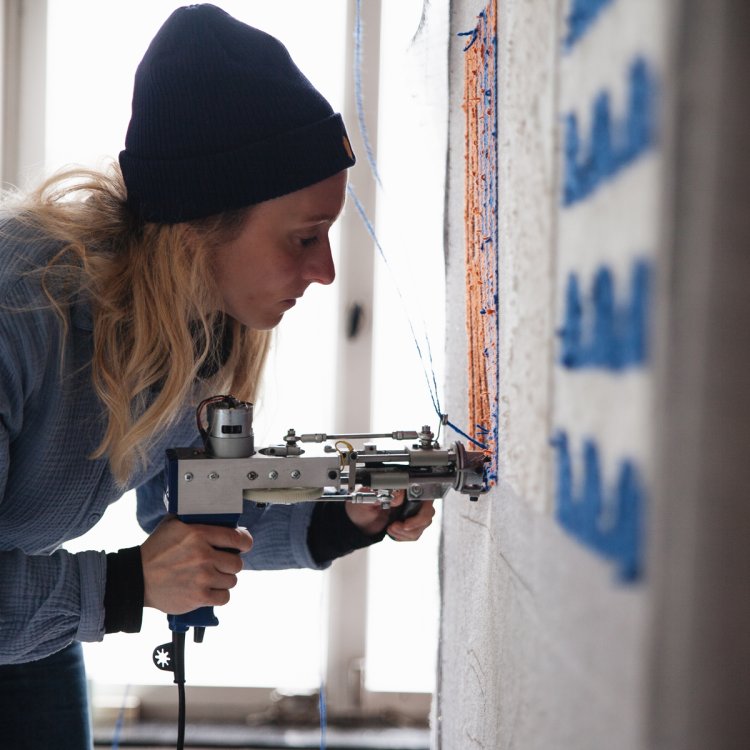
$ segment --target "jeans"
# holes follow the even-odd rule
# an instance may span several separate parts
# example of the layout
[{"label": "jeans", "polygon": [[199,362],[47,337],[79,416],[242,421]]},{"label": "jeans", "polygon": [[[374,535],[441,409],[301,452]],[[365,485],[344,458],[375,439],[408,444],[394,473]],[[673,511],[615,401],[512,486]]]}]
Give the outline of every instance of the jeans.
[{"label": "jeans", "polygon": [[81,643],[74,642],[63,650],[44,659],[23,664],[0,665],[0,746],[5,750],[89,750],[92,746],[92,735],[89,716],[87,689]]}]

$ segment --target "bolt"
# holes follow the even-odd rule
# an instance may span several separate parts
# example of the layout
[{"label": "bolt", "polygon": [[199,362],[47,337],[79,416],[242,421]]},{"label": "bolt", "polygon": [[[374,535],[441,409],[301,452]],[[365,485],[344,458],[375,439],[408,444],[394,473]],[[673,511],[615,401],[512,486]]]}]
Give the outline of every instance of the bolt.
[{"label": "bolt", "polygon": [[187,472],[184,476],[184,480],[187,482],[189,482],[193,480],[194,476],[191,472]]},{"label": "bolt", "polygon": [[328,472],[328,478],[331,480],[336,480],[338,477],[338,472],[334,470],[332,470]]},{"label": "bolt", "polygon": [[247,474],[247,478],[252,481],[257,479],[258,475],[256,471],[251,471]]},{"label": "bolt", "polygon": [[278,473],[276,470],[272,470],[268,475],[269,479],[274,480],[278,478]]},{"label": "bolt", "polygon": [[301,471],[300,471],[296,469],[291,472],[291,475],[292,479],[299,479],[301,476]]},{"label": "bolt", "polygon": [[412,484],[409,489],[409,494],[413,497],[417,498],[421,497],[424,493],[424,488],[417,484]]},{"label": "bolt", "polygon": [[208,478],[213,481],[218,480],[220,476],[216,471],[213,471],[208,474]]}]

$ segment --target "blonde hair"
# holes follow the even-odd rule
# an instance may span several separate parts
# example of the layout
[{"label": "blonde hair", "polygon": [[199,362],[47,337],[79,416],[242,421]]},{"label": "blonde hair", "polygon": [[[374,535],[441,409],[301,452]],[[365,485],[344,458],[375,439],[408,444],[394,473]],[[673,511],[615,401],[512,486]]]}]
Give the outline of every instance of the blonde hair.
[{"label": "blonde hair", "polygon": [[[91,458],[107,457],[115,480],[123,487],[139,461],[145,464],[148,450],[158,434],[184,413],[185,406],[215,393],[230,393],[243,400],[254,400],[270,341],[270,332],[250,329],[223,315],[212,269],[214,249],[237,236],[250,209],[229,212],[203,220],[170,225],[138,222],[125,205],[125,186],[117,164],[106,172],[78,169],[58,173],[22,201],[15,211],[22,221],[29,222],[60,245],[60,249],[41,272],[44,292],[58,313],[67,335],[67,309],[75,295],[83,293],[90,299],[94,327],[92,367],[93,388],[107,410],[106,432]],[[227,359],[226,338],[231,342]]]}]

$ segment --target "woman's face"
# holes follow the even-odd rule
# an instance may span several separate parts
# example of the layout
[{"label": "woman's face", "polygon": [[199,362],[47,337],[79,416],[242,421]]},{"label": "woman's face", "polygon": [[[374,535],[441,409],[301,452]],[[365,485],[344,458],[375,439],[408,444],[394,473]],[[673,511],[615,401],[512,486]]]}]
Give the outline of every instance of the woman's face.
[{"label": "woman's face", "polygon": [[328,235],[329,230],[343,208],[346,186],[346,170],[327,179],[298,191],[252,206],[239,236],[217,250],[215,262],[216,279],[223,301],[224,312],[252,329],[271,329],[278,324],[286,311],[293,307],[311,283],[329,284],[334,280],[335,274]]}]

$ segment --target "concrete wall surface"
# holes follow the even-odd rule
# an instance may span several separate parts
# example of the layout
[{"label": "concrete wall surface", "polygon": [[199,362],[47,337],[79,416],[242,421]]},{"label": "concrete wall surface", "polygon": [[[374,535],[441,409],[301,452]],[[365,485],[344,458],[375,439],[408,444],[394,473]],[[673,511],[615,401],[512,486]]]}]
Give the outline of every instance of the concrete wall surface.
[{"label": "concrete wall surface", "polygon": [[[497,482],[476,504],[456,496],[444,504],[441,574],[442,609],[438,691],[434,711],[434,744],[442,750],[471,748],[537,750],[632,750],[750,747],[747,629],[748,545],[742,543],[750,494],[740,453],[747,454],[747,397],[739,387],[750,369],[748,235],[747,145],[742,135],[748,103],[747,3],[688,0],[499,0],[497,7],[497,165],[498,341]],[[469,382],[466,324],[464,46],[486,4],[475,0],[451,2],[450,109],[447,217],[447,402],[453,422],[466,425]],[[729,414],[720,381],[728,388],[735,411]]]}]

